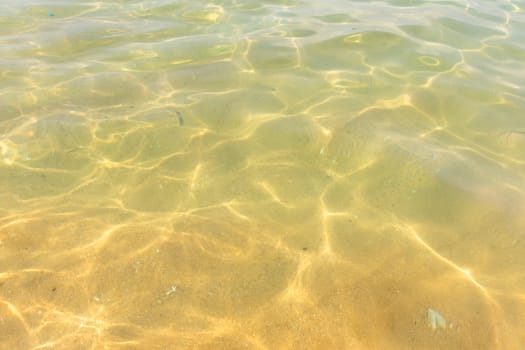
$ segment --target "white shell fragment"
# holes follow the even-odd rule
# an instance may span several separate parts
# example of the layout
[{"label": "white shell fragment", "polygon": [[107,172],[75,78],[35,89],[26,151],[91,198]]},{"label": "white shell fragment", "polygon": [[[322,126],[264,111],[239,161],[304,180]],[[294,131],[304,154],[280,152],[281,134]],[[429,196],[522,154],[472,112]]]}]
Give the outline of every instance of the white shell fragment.
[{"label": "white shell fragment", "polygon": [[167,296],[168,296],[176,292],[177,291],[177,287],[174,285],[172,285],[169,290],[164,294]]},{"label": "white shell fragment", "polygon": [[429,307],[427,314],[427,319],[429,327],[433,330],[436,330],[437,328],[446,329],[447,325],[447,322],[445,318],[440,314],[436,311],[430,308]]}]

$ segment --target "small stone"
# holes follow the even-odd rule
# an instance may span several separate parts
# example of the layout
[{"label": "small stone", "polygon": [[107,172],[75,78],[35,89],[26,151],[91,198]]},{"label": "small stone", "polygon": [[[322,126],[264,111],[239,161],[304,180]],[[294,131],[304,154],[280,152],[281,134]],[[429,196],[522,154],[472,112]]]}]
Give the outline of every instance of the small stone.
[{"label": "small stone", "polygon": [[429,327],[434,331],[435,331],[438,327],[442,329],[446,329],[447,325],[446,319],[440,314],[436,311],[430,308],[429,307],[427,314],[427,319]]}]

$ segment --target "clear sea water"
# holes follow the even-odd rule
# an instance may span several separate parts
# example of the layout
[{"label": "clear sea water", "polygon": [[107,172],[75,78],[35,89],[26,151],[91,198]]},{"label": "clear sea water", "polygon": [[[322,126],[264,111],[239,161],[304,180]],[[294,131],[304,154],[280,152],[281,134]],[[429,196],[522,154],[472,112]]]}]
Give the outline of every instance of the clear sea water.
[{"label": "clear sea water", "polygon": [[221,1],[133,0],[73,1],[3,0],[0,4],[0,348],[5,349],[453,349],[525,349],[525,0],[393,0],[387,1],[225,0]]}]

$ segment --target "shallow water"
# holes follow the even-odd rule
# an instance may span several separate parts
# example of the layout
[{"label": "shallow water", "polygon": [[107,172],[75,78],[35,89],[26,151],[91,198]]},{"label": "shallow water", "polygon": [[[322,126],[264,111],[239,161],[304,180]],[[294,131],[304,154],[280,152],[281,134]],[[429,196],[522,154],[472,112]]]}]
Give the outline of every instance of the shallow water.
[{"label": "shallow water", "polygon": [[27,349],[525,349],[525,238],[525,3],[521,1],[299,1],[289,0],[192,2],[175,0],[74,2],[4,0],[0,7],[0,348]]}]

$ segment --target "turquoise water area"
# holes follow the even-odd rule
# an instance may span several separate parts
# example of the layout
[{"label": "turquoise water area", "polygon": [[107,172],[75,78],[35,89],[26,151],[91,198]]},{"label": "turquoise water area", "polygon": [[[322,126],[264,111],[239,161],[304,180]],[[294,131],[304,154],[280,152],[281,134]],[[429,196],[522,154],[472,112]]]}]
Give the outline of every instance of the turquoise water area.
[{"label": "turquoise water area", "polygon": [[386,1],[298,0],[224,1],[128,0],[81,1],[4,0],[0,5],[0,348],[13,349],[510,349],[525,349],[525,3],[511,0]]}]

